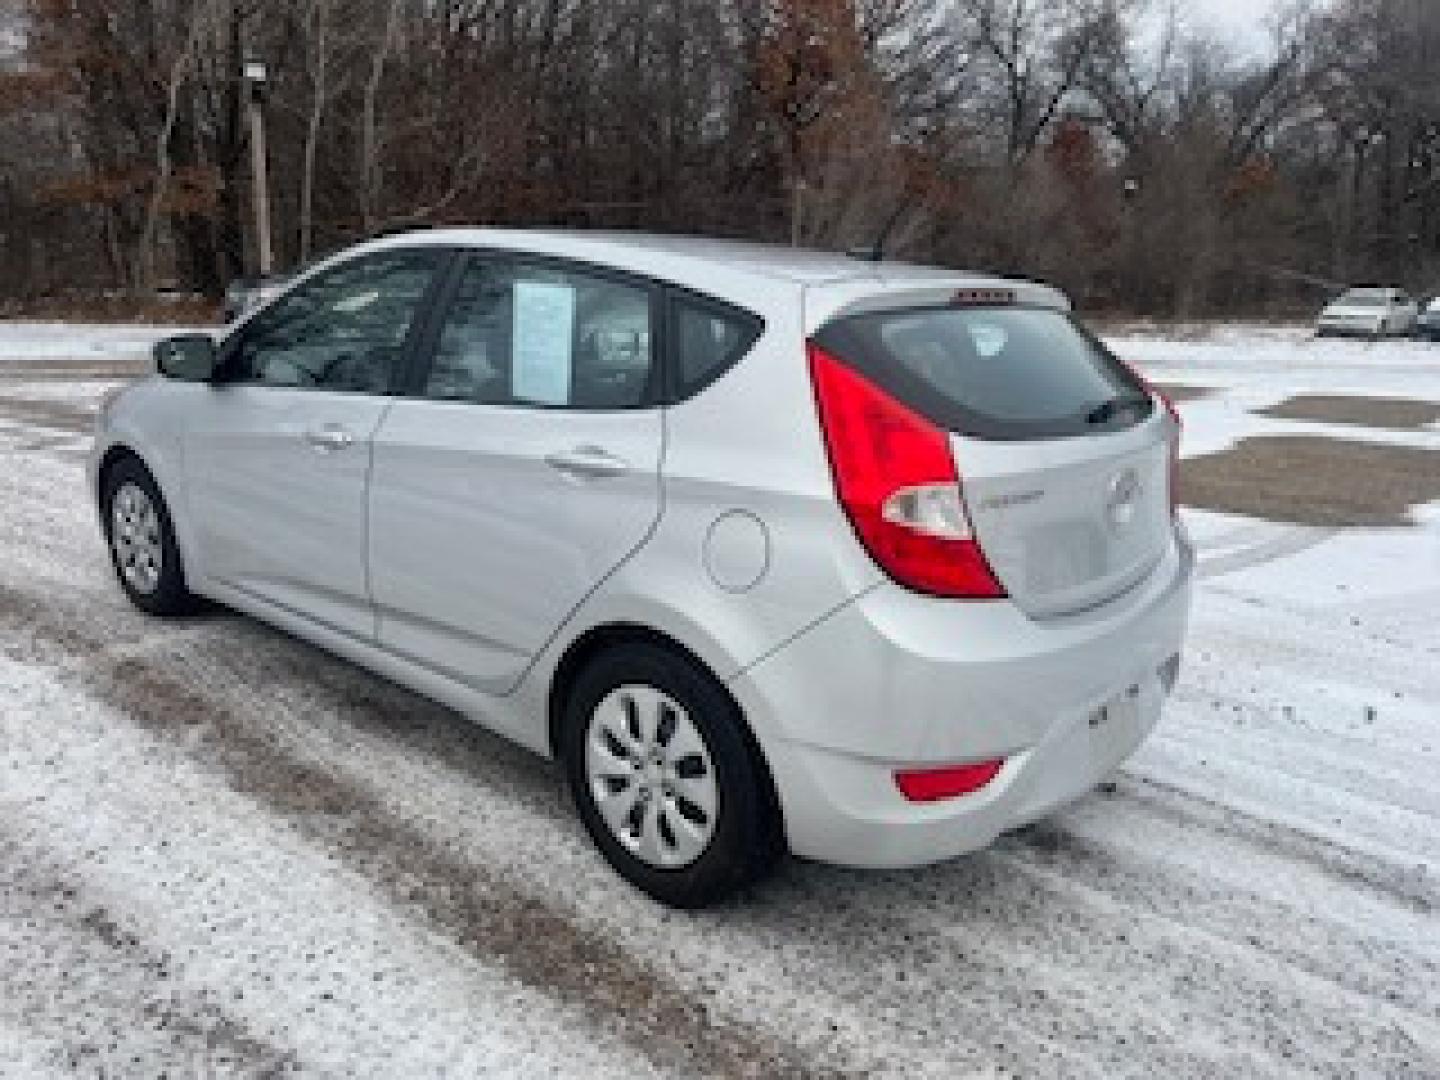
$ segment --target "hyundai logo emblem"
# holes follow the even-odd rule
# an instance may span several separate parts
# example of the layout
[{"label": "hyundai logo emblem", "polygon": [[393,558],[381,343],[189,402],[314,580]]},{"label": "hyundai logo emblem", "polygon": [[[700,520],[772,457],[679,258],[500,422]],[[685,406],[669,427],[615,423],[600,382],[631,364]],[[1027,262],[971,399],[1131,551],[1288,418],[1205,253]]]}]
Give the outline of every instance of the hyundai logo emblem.
[{"label": "hyundai logo emblem", "polygon": [[1142,490],[1140,478],[1133,469],[1126,469],[1114,477],[1110,482],[1106,501],[1106,513],[1111,524],[1117,528],[1124,527],[1132,522],[1136,514]]}]

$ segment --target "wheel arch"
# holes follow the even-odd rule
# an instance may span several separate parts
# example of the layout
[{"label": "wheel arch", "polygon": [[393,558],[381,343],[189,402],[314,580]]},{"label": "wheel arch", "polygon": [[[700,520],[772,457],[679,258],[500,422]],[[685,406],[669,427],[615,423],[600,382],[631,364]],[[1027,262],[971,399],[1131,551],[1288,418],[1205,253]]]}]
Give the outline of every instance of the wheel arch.
[{"label": "wheel arch", "polygon": [[579,675],[593,658],[608,650],[622,645],[645,644],[676,654],[707,674],[732,702],[741,723],[741,733],[762,777],[767,807],[780,837],[785,835],[782,805],[770,763],[745,711],[727,685],[698,654],[676,638],[652,627],[632,622],[611,622],[591,627],[569,644],[556,665],[548,687],[546,707],[548,748],[552,757],[559,759],[561,752],[561,729],[566,703]]},{"label": "wheel arch", "polygon": [[108,476],[120,462],[132,458],[140,463],[153,478],[154,471],[145,460],[141,454],[128,444],[123,442],[117,442],[108,447],[96,467],[95,494],[97,501],[102,498]]},{"label": "wheel arch", "polygon": [[167,484],[168,471],[157,448],[153,456],[139,450],[133,439],[118,437],[96,458],[92,458],[94,507],[101,516],[104,512],[103,501],[107,480],[117,466],[126,461],[135,461],[147,473],[158,489],[173,530],[188,588],[201,579],[197,548],[183,504],[182,493],[177,490],[179,484]]}]

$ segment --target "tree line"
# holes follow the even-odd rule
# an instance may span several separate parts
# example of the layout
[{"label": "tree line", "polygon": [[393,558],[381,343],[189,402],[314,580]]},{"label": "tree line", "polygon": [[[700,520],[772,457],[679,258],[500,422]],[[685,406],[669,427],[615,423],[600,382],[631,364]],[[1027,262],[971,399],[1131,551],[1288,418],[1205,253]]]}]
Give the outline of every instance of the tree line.
[{"label": "tree line", "polygon": [[1235,45],[1194,24],[1173,0],[0,0],[0,295],[24,300],[74,288],[142,293],[173,287],[213,295],[255,266],[243,63],[254,56],[268,64],[265,110],[278,263],[292,268],[377,229],[458,223],[700,232],[840,249],[885,241],[895,256],[1041,278],[1064,287],[1090,308],[1168,317],[1301,310],[1343,284],[1369,281],[1440,292],[1440,5],[1431,0],[1282,0],[1262,44]]}]

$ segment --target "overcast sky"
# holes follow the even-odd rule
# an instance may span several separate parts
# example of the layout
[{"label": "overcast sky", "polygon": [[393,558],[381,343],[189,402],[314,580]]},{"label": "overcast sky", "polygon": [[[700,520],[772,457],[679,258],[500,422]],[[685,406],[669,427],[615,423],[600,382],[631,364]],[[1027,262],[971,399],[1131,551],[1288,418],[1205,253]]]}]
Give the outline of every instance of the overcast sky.
[{"label": "overcast sky", "polygon": [[1275,0],[1185,0],[1181,9],[1188,12],[1190,21],[1198,28],[1206,23],[1227,34],[1236,34],[1237,43],[1249,48],[1257,48],[1263,45],[1266,39],[1265,21],[1275,6]]}]

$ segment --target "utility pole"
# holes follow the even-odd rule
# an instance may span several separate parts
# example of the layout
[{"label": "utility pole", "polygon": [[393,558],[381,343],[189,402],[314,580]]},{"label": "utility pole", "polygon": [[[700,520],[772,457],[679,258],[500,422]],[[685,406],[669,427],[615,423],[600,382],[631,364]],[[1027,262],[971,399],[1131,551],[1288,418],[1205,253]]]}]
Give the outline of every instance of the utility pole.
[{"label": "utility pole", "polygon": [[263,106],[268,72],[264,62],[252,59],[244,63],[243,78],[248,91],[247,95],[252,159],[252,181],[259,277],[267,277],[273,272],[273,256],[268,178],[268,160],[265,136]]},{"label": "utility pole", "polygon": [[807,188],[805,179],[797,175],[793,180],[791,218],[791,247],[801,247],[803,232],[803,224],[804,199]]}]

